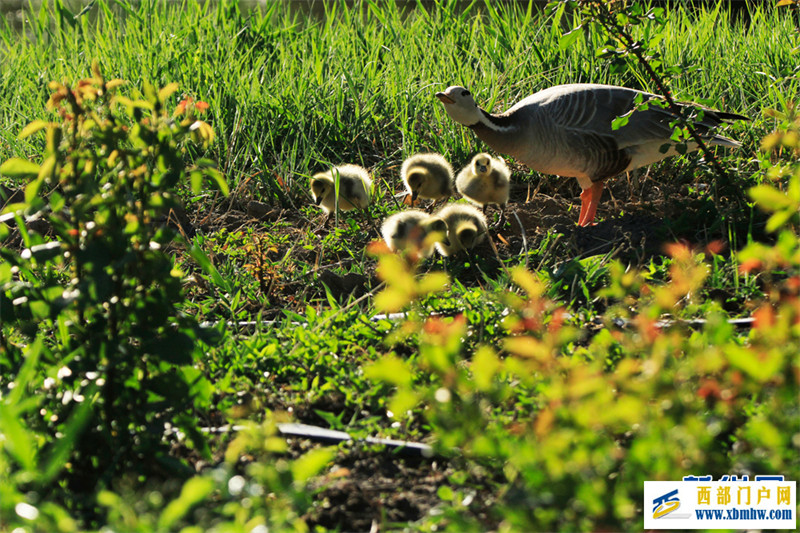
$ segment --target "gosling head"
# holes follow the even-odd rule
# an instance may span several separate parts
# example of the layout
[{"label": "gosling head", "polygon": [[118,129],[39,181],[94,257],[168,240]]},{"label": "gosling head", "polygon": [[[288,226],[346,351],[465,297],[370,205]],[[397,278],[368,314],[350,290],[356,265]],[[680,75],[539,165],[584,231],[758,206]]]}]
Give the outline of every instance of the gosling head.
[{"label": "gosling head", "polygon": [[427,177],[425,171],[421,169],[417,170],[413,169],[409,172],[407,180],[411,193],[412,201],[414,201],[418,198],[419,192],[423,185]]},{"label": "gosling head", "polygon": [[491,155],[483,153],[479,154],[473,158],[473,162],[474,170],[477,175],[483,175],[487,174],[490,170],[491,166]]},{"label": "gosling head", "polygon": [[319,206],[325,198],[334,193],[334,185],[333,181],[329,176],[322,174],[317,174],[312,179],[310,183],[310,187],[314,200],[315,205]]},{"label": "gosling head", "polygon": [[483,114],[482,110],[476,104],[471,93],[466,88],[459,86],[452,86],[447,88],[444,92],[439,92],[435,95],[444,105],[444,107],[449,116],[456,122],[466,126],[471,126],[476,124],[481,121]]},{"label": "gosling head", "polygon": [[476,243],[478,235],[478,229],[473,223],[465,222],[456,227],[456,236],[461,246],[465,249],[471,249]]},{"label": "gosling head", "polygon": [[433,216],[426,220],[423,225],[426,235],[426,241],[430,240],[434,242],[440,242],[449,247],[450,242],[447,236],[447,224],[441,217]]}]

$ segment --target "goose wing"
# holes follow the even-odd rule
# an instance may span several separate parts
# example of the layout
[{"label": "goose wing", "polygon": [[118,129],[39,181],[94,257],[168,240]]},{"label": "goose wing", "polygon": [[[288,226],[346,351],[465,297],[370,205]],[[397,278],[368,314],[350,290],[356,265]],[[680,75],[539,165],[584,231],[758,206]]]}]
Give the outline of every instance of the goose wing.
[{"label": "goose wing", "polygon": [[[535,95],[542,95],[539,105],[544,109],[557,127],[565,130],[571,138],[589,137],[596,140],[598,137],[620,149],[649,144],[657,141],[668,142],[674,129],[669,125],[678,117],[675,113],[654,103],[648,109],[632,112],[626,125],[614,130],[611,125],[616,118],[631,112],[635,108],[637,95],[642,95],[643,101],[663,99],[653,94],[627,88],[614,86],[573,84],[554,87]],[[708,135],[710,130],[726,120],[746,119],[740,115],[715,111],[696,104],[686,103],[678,103],[683,108],[693,107],[704,111],[704,118],[695,125],[702,135]]]}]

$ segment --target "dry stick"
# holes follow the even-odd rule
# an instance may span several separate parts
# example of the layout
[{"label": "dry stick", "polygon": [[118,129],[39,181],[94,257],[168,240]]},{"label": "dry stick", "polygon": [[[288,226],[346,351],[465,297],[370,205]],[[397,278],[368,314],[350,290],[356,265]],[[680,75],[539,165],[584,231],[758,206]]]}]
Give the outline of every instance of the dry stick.
[{"label": "dry stick", "polygon": [[521,235],[522,239],[522,249],[525,260],[525,268],[527,269],[529,266],[529,261],[527,241],[526,235],[526,231],[520,220],[516,211],[512,213],[515,218],[520,228]]},{"label": "dry stick", "polygon": [[[626,44],[626,48],[634,55],[650,77],[655,82],[659,92],[667,103],[670,111],[674,113],[680,124],[686,128],[717,174],[718,178],[722,179],[726,187],[735,193],[736,199],[740,202],[744,202],[744,198],[739,190],[731,186],[730,177],[693,125],[684,118],[679,107],[673,98],[663,79],[658,75],[644,56],[641,48],[630,34],[618,23],[605,2],[592,2],[591,6],[598,8],[594,12],[600,21]],[[715,202],[719,211],[719,194],[717,189],[715,196]],[[715,190],[717,183],[715,179]],[[605,9],[600,10],[600,6]]]},{"label": "dry stick", "polygon": [[563,236],[563,234],[559,233],[553,242],[547,249],[542,257],[536,270],[538,271],[542,269],[545,261],[549,256],[551,252],[555,249],[559,241]]},{"label": "dry stick", "polygon": [[[501,257],[500,258],[499,252],[493,240],[490,234],[488,240],[495,255],[501,267],[510,280],[511,279],[511,275]],[[523,237],[523,243],[524,241],[524,235]],[[523,232],[524,234],[524,229]]]}]

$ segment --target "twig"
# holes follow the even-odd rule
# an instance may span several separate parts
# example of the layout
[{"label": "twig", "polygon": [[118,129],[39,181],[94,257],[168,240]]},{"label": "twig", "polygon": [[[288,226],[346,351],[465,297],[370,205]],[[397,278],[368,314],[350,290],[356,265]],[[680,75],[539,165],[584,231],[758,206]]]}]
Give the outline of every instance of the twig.
[{"label": "twig", "polygon": [[[659,93],[667,104],[669,109],[676,117],[681,126],[685,127],[691,137],[697,144],[699,149],[703,152],[704,156],[714,169],[719,179],[721,179],[725,188],[733,192],[739,203],[743,203],[745,199],[741,192],[732,186],[730,176],[695,128],[694,124],[685,119],[679,106],[673,98],[665,80],[657,73],[644,55],[643,48],[624,27],[617,20],[607,2],[595,0],[583,0],[588,3],[592,14],[617,38],[624,43],[627,50],[634,55],[640,64],[656,85]],[[719,202],[719,192],[717,189],[715,196],[715,202]],[[717,184],[715,179],[715,189]]]}]

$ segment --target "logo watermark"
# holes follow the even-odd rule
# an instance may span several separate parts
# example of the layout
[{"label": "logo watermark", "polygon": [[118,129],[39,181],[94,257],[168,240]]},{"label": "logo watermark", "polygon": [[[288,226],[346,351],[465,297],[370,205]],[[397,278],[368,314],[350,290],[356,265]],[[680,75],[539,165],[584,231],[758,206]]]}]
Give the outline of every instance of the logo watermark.
[{"label": "logo watermark", "polygon": [[753,482],[745,475],[740,481],[734,476],[725,476],[718,481],[712,481],[710,476],[686,476],[683,481],[644,481],[644,529],[796,529],[796,481],[785,481],[782,476],[756,476]]}]

